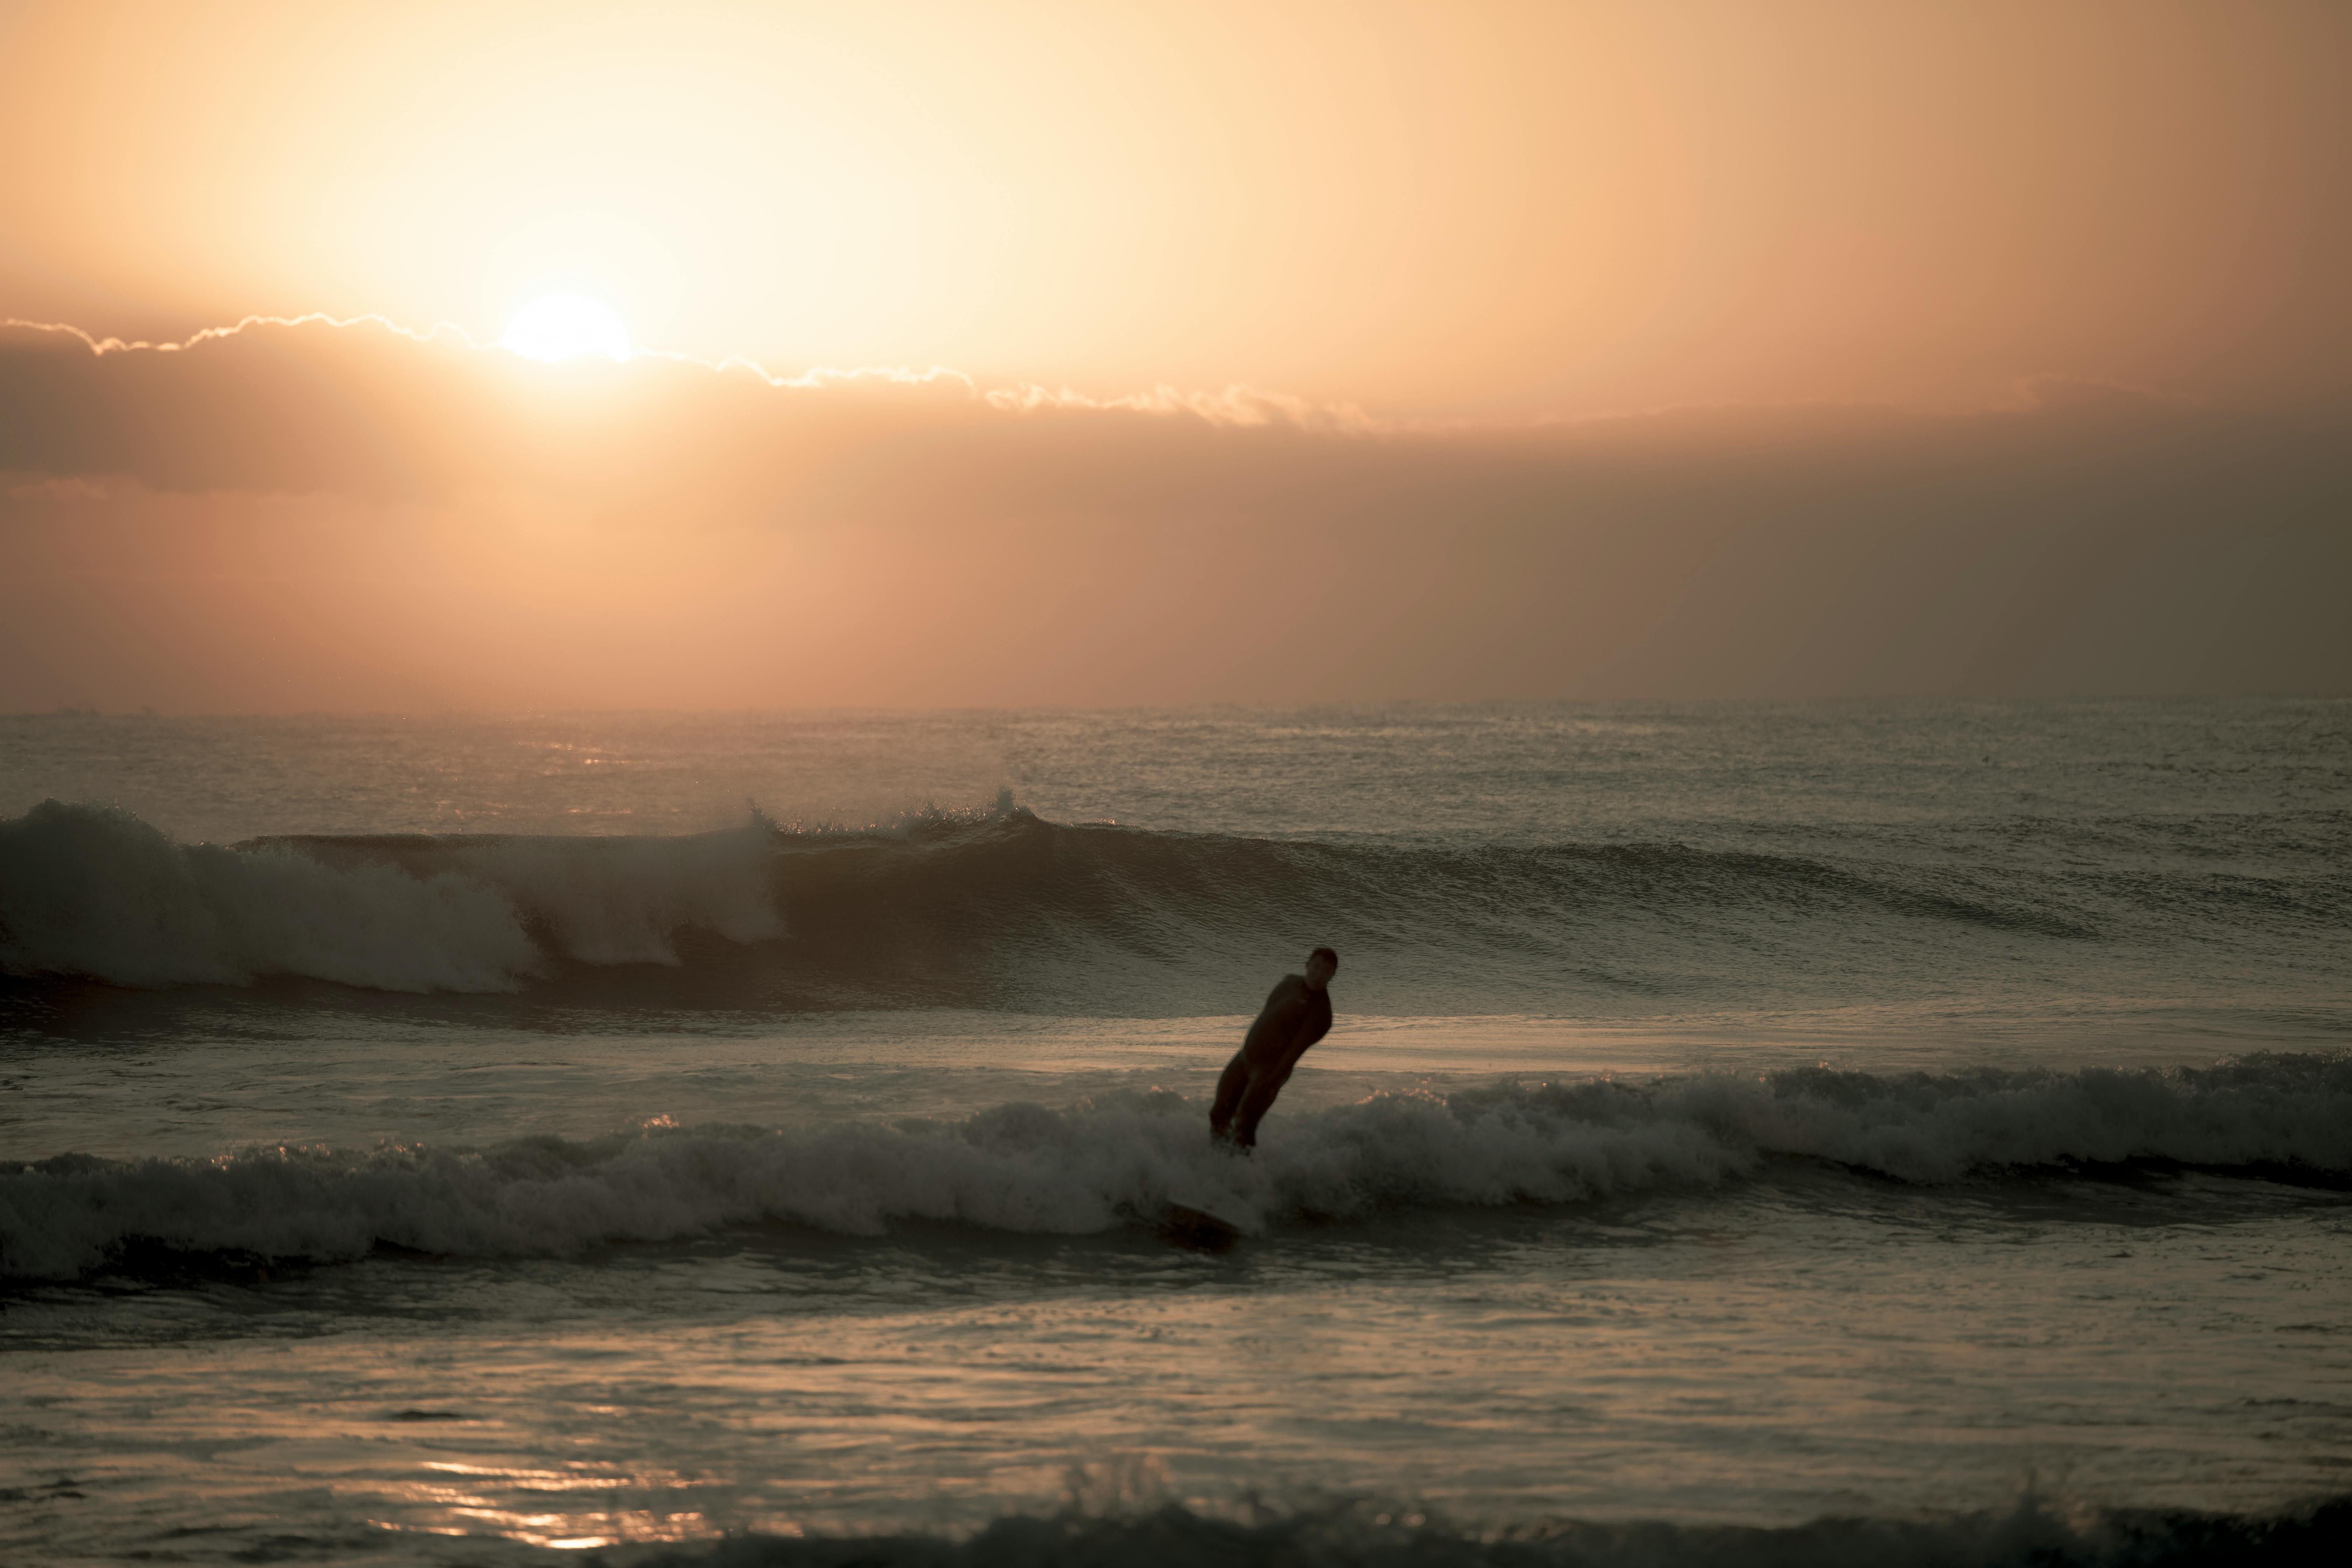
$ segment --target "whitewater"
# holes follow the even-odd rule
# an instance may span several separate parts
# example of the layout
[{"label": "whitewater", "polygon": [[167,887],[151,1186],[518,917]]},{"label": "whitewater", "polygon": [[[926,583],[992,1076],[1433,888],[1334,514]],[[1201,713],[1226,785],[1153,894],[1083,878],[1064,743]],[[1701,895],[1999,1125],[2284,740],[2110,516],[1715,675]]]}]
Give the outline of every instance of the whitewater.
[{"label": "whitewater", "polygon": [[[2352,1508],[2352,704],[2287,700],[1508,705],[1276,710],[357,719],[0,718],[0,1552],[6,1561],[827,1562],[2106,1563],[2336,1560]],[[1244,1160],[1206,1140],[1207,1096],[1266,985],[1322,942],[1340,952],[1337,1016]],[[1242,1239],[1209,1254],[1164,1226],[1175,1203],[1226,1215]]]}]

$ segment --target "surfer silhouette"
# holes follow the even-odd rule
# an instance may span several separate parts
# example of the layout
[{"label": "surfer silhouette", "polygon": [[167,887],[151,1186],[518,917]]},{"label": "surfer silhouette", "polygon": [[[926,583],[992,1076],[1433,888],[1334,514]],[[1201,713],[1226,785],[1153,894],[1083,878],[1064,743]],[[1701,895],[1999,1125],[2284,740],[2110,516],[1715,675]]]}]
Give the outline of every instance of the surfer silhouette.
[{"label": "surfer silhouette", "polygon": [[1303,974],[1286,974],[1276,984],[1241,1047],[1221,1076],[1211,1114],[1212,1135],[1244,1150],[1255,1148],[1256,1129],[1305,1052],[1330,1030],[1333,1011],[1327,988],[1339,965],[1335,952],[1319,946],[1308,956]]}]

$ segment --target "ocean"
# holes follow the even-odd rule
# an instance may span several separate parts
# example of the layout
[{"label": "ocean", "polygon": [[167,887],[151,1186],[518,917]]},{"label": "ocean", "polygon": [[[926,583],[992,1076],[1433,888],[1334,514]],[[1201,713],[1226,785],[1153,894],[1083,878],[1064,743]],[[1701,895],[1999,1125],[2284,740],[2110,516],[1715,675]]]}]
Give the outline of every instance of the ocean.
[{"label": "ocean", "polygon": [[[1421,706],[1171,711],[0,719],[0,1562],[1460,1564],[2341,1563],[2352,1524],[2352,702],[2257,700]],[[1208,1096],[1260,1000],[1318,943],[1339,952],[1334,1030],[1307,1056],[1246,1158],[1212,1145]],[[1177,1203],[1227,1216],[1241,1234],[1221,1251],[1166,1225]]]}]

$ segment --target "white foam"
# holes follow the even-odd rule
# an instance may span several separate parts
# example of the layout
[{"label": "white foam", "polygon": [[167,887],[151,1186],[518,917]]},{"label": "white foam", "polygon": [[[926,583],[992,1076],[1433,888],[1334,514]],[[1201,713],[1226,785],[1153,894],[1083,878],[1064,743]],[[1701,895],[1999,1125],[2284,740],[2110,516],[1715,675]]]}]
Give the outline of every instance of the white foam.
[{"label": "white foam", "polygon": [[764,1219],[870,1236],[901,1220],[951,1220],[1011,1232],[1086,1234],[1158,1215],[1174,1194],[1260,1229],[1306,1216],[1347,1217],[1425,1205],[1566,1204],[1619,1192],[1733,1181],[1777,1156],[1824,1159],[1918,1183],[1948,1182],[1990,1167],[2154,1158],[2226,1166],[2281,1161],[2352,1172],[2352,1061],[2293,1057],[2200,1072],[2104,1072],[1887,1079],[1810,1073],[1497,1089],[1453,1098],[1391,1094],[1289,1118],[1250,1161],[1209,1146],[1197,1106],[1166,1091],[1060,1110],[1015,1102],[952,1124],[661,1128],[583,1143],[536,1138],[488,1150],[268,1148],[206,1161],[52,1161],[0,1176],[0,1273],[68,1278],[100,1267],[122,1241],[140,1237],[183,1248],[329,1259],[360,1257],[379,1239],[429,1251],[473,1256],[561,1254],[604,1241],[673,1239]]},{"label": "white foam", "polygon": [[290,848],[235,849],[177,843],[125,811],[48,801],[0,826],[0,968],[13,974],[78,974],[129,984],[245,984],[263,974],[293,973],[385,989],[478,991],[511,989],[541,962],[511,902],[493,888],[453,875],[415,878],[390,867],[331,868]]}]

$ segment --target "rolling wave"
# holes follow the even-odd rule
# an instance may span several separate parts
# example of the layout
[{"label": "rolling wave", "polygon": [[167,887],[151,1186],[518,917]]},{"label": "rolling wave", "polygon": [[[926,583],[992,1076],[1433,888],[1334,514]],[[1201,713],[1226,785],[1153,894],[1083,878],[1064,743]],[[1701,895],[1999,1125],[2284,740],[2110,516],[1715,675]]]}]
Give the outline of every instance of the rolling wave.
[{"label": "rolling wave", "polygon": [[594,1141],[530,1138],[487,1149],[277,1147],[201,1160],[111,1161],[73,1154],[0,1170],[0,1275],[66,1279],[103,1268],[135,1247],[327,1261],[362,1257],[380,1245],[463,1257],[562,1255],[605,1242],[671,1240],[755,1222],[782,1221],[847,1235],[878,1235],[902,1220],[953,1221],[1000,1232],[1085,1235],[1157,1219],[1173,1200],[1213,1209],[1251,1231],[1444,1205],[1571,1205],[1616,1194],[1738,1183],[1774,1160],[1809,1160],[1905,1183],[1938,1185],[2002,1170],[2142,1162],[2294,1173],[2325,1183],[2352,1175],[2352,1057],[2264,1056],[2208,1069],[1885,1077],[1809,1069],[1768,1075],[1499,1086],[1454,1095],[1390,1094],[1292,1117],[1247,1161],[1208,1142],[1201,1106],[1163,1089],[1062,1109],[1004,1103],[961,1121],[783,1127],[655,1125]]},{"label": "rolling wave", "polygon": [[2352,895],[2335,881],[2010,867],[1704,848],[1672,842],[1517,845],[1286,841],[1047,823],[1004,799],[992,811],[918,816],[885,830],[793,832],[759,818],[736,830],[668,837],[406,836],[277,837],[229,847],[181,843],[119,808],[47,802],[0,826],[0,973],[21,979],[68,976],[126,986],[248,985],[287,976],[394,993],[564,992],[688,1006],[991,1006],[1101,1012],[1226,1012],[1234,973],[1321,942],[1342,950],[1354,1003],[1401,1012],[1539,1010],[1548,998],[1700,997],[1715,989],[1769,1003],[1807,973],[1851,986],[1910,984],[1923,952],[1948,963],[2065,963],[2065,952],[2125,954],[2167,942],[2324,943],[2352,927]]}]

